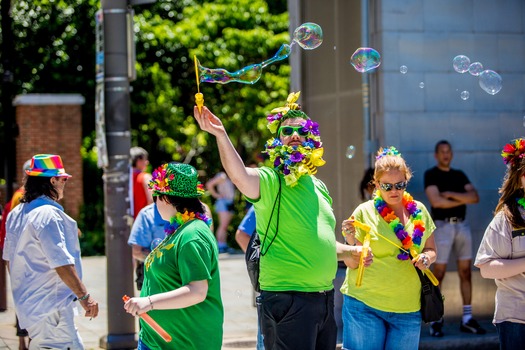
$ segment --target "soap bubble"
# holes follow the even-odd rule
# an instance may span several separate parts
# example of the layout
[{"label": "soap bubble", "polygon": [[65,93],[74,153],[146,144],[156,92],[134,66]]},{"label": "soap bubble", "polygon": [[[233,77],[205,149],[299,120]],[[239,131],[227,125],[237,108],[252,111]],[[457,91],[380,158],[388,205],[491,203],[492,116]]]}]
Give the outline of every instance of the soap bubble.
[{"label": "soap bubble", "polygon": [[501,90],[502,86],[502,80],[501,76],[497,73],[491,70],[484,70],[479,76],[479,84],[482,89],[488,93],[492,95],[497,94]]},{"label": "soap bubble", "polygon": [[368,48],[364,47],[365,48],[359,48],[352,54],[351,59],[351,63],[354,68],[359,72],[363,73],[371,70],[377,68],[381,64],[381,60],[380,55],[376,50],[372,48]]},{"label": "soap bubble", "polygon": [[261,78],[263,68],[275,62],[283,60],[289,57],[293,44],[298,43],[303,49],[310,50],[317,48],[323,42],[323,35],[321,27],[314,23],[305,23],[294,30],[292,45],[283,44],[272,58],[266,60],[261,63],[249,65],[235,72],[230,72],[222,68],[209,68],[202,66],[196,58],[196,64],[198,68],[198,72],[199,82],[216,83],[224,84],[232,82],[237,82],[247,84],[255,84]]},{"label": "soap bubble", "polygon": [[479,76],[480,74],[483,70],[483,65],[479,62],[475,62],[471,64],[470,65],[468,70],[471,75],[475,76]]},{"label": "soap bubble", "polygon": [[469,98],[469,94],[470,95],[468,91],[462,91],[460,94],[461,99],[464,100],[470,99]]},{"label": "soap bubble", "polygon": [[408,70],[408,67],[404,65],[403,64],[400,68],[400,71],[402,74],[406,74]]},{"label": "soap bubble", "polygon": [[459,73],[464,73],[468,71],[469,69],[470,64],[470,60],[467,56],[461,55],[457,55],[453,60],[453,66],[455,71]]},{"label": "soap bubble", "polygon": [[293,41],[298,43],[303,49],[307,50],[311,50],[316,48],[322,44],[323,38],[322,28],[318,24],[314,23],[305,23],[300,26],[296,28],[293,34]]},{"label": "soap bubble", "polygon": [[351,145],[349,146],[348,147],[346,151],[346,156],[348,159],[352,159],[354,157],[356,149],[355,146]]},{"label": "soap bubble", "polygon": [[423,89],[425,87],[425,83],[424,82],[420,82],[419,84],[419,88]]},{"label": "soap bubble", "polygon": [[150,245],[150,249],[153,250],[161,243],[163,239],[159,238],[156,238],[152,240]]}]

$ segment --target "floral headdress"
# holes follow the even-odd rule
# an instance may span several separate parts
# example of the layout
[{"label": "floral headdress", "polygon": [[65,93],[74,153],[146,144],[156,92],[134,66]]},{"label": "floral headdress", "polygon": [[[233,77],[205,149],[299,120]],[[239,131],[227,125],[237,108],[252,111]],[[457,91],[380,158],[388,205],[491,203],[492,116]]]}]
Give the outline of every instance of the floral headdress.
[{"label": "floral headdress", "polygon": [[308,132],[302,145],[296,146],[289,146],[283,145],[278,135],[268,140],[266,144],[266,148],[264,152],[268,154],[270,159],[273,163],[275,170],[282,173],[284,176],[286,184],[292,187],[296,185],[300,177],[304,175],[314,175],[317,171],[317,167],[324,165],[326,163],[322,158],[323,152],[318,123],[313,121],[303,112],[297,109],[299,106],[296,102],[299,97],[300,92],[289,94],[285,106],[273,109],[267,119],[269,123],[268,128],[274,134],[276,134],[282,122],[287,119],[292,118],[300,118],[305,119],[302,130]]},{"label": "floral headdress", "polygon": [[510,143],[506,144],[502,150],[501,155],[505,164],[514,164],[518,160],[525,157],[525,140],[522,138],[518,138]]},{"label": "floral headdress", "polygon": [[386,156],[401,156],[401,153],[393,146],[386,148],[382,148],[378,151],[378,155],[376,156],[376,160],[378,160]]},{"label": "floral headdress", "polygon": [[186,198],[196,198],[204,194],[204,186],[197,180],[198,176],[196,169],[191,165],[179,163],[168,163],[162,165],[152,172],[152,179],[149,183],[148,186],[151,191],[153,196],[168,195]]}]

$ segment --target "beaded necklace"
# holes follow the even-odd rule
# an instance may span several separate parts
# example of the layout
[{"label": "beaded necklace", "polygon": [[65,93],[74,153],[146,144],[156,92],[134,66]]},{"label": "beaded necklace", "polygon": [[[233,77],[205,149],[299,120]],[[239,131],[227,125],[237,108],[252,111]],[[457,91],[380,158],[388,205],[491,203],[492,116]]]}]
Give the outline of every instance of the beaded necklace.
[{"label": "beaded necklace", "polygon": [[379,189],[375,194],[374,205],[377,211],[393,230],[397,237],[402,242],[402,248],[397,256],[399,260],[409,260],[409,255],[408,251],[413,247],[417,250],[419,249],[425,229],[423,221],[421,219],[421,210],[417,208],[417,205],[410,193],[404,192],[402,202],[405,208],[411,216],[410,220],[413,221],[414,229],[412,236],[407,233],[404,226],[391,208],[389,208],[387,204],[381,196]]},{"label": "beaded necklace", "polygon": [[191,220],[198,219],[204,221],[209,227],[211,223],[211,219],[204,214],[185,211],[184,213],[177,212],[169,221],[169,222],[165,224],[164,229],[167,236],[172,234],[177,231],[177,229],[185,223]]}]

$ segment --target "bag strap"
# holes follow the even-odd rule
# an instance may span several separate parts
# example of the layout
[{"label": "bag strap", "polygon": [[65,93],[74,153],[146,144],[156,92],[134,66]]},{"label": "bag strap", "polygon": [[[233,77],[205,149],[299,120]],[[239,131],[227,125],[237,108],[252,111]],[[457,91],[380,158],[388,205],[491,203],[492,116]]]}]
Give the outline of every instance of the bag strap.
[{"label": "bag strap", "polygon": [[[279,224],[280,211],[281,199],[281,179],[278,173],[276,172],[277,176],[279,180],[279,188],[277,196],[275,200],[265,233],[265,236],[260,249],[260,255],[262,256],[266,255],[269,249],[273,243],[276,237],[277,237]],[[277,210],[277,219],[276,230],[275,234],[269,243],[269,244],[266,249],[266,251],[264,251],[264,246],[268,236],[268,232],[271,222],[275,208],[275,207],[278,201],[279,202]]]}]

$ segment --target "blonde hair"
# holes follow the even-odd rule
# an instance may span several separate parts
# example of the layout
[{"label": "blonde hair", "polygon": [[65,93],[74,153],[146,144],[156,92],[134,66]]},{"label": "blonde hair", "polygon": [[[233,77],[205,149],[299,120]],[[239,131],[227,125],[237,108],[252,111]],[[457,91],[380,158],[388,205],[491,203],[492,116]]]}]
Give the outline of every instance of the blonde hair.
[{"label": "blonde hair", "polygon": [[[374,181],[378,181],[386,171],[397,170],[403,173],[407,182],[412,178],[412,172],[399,152],[392,147],[386,149],[380,148],[377,154],[375,165],[374,174]],[[395,150],[395,152],[390,152],[391,148]]]},{"label": "blonde hair", "polygon": [[524,197],[524,190],[522,186],[521,178],[525,173],[525,158],[516,158],[515,161],[508,165],[502,184],[499,190],[500,197],[494,213],[495,214],[502,211],[514,228],[525,227],[525,221],[521,215],[519,208],[518,200]]}]

